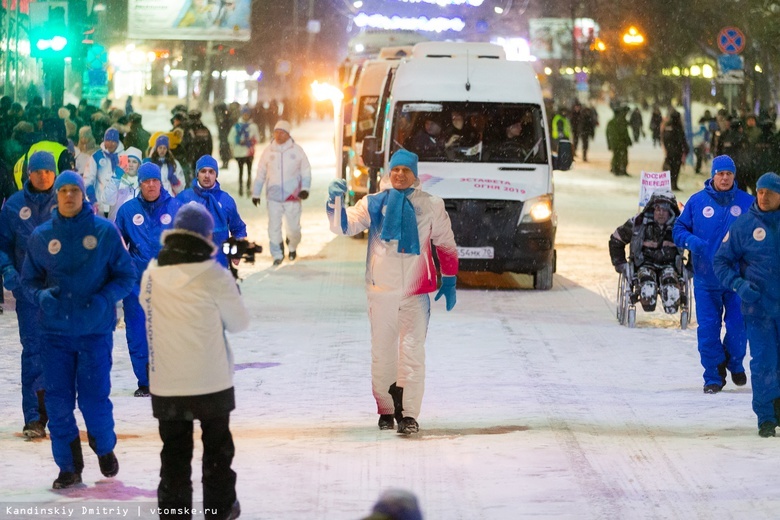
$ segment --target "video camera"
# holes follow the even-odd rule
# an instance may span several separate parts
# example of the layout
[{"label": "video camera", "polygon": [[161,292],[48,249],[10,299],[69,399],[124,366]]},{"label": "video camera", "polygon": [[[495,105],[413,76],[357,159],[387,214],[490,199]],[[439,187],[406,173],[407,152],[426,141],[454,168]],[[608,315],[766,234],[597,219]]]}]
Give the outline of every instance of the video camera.
[{"label": "video camera", "polygon": [[234,260],[243,261],[254,265],[255,260],[255,255],[262,252],[262,246],[244,239],[237,239],[231,236],[227,241],[223,242],[222,247],[222,251],[227,257],[230,270],[235,279],[238,279],[237,261],[234,265]]}]

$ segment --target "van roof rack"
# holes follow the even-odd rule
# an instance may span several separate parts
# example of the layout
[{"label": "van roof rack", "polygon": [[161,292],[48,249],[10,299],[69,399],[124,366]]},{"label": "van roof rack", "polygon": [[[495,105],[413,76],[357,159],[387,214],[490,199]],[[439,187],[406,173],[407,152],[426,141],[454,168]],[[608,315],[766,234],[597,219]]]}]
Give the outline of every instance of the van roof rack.
[{"label": "van roof rack", "polygon": [[494,44],[473,42],[422,42],[417,44],[413,47],[412,56],[415,58],[464,58],[466,57],[478,59],[493,59],[506,60],[506,53],[502,47]]}]

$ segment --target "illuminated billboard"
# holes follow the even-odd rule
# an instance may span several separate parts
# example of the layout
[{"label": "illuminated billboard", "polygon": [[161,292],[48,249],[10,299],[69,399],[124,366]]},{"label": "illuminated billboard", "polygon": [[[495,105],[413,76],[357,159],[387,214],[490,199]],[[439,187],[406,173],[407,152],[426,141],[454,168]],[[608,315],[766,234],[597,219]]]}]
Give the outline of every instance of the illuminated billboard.
[{"label": "illuminated billboard", "polygon": [[250,37],[251,0],[129,0],[128,11],[128,39],[181,40],[248,41]]}]

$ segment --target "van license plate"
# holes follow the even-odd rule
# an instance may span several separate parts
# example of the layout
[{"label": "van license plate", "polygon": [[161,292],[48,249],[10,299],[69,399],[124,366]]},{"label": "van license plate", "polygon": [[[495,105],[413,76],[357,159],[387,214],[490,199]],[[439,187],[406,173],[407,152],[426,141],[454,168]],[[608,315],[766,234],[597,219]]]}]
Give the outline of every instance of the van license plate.
[{"label": "van license plate", "polygon": [[494,247],[457,247],[458,255],[459,259],[494,259]]}]

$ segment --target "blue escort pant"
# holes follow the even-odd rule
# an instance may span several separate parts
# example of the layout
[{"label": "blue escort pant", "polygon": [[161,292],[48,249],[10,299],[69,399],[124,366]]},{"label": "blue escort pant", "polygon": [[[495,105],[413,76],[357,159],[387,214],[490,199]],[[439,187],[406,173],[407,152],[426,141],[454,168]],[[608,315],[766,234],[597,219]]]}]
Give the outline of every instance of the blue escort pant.
[{"label": "blue escort pant", "polygon": [[[704,384],[722,384],[722,380],[718,372],[718,365],[726,361],[726,351],[729,355],[727,367],[730,372],[735,373],[744,372],[743,362],[746,351],[747,336],[740,307],[741,301],[735,292],[724,289],[714,289],[699,287],[694,282],[694,291],[696,307],[698,347],[704,372]],[[721,342],[721,331],[724,321],[726,329],[725,336]]]},{"label": "blue escort pant", "polygon": [[138,292],[139,288],[135,287],[133,291],[128,296],[123,299],[123,307],[124,319],[126,327],[126,336],[130,358],[135,376],[138,382],[138,386],[149,386],[147,367],[149,355],[145,323],[145,314],[138,300]]},{"label": "blue escort pant", "polygon": [[763,423],[768,422],[778,424],[778,418],[775,414],[774,405],[774,400],[780,398],[780,318],[763,316],[746,316],[746,322],[751,354],[750,366],[751,370],[751,383],[753,392],[752,407],[757,416],[759,426]]},{"label": "blue escort pant", "polygon": [[112,333],[71,337],[62,335],[43,334],[43,363],[46,386],[45,402],[48,414],[53,456],[61,471],[74,472],[75,468],[70,446],[71,442],[79,436],[79,431],[74,413],[76,401],[83,416],[88,434],[94,438],[96,454],[102,456],[113,450],[116,444],[116,436],[114,430],[113,406],[109,398],[111,388],[110,375],[112,364]]},{"label": "blue escort pant", "polygon": [[42,347],[42,341],[38,315],[38,308],[20,296],[16,300],[16,310],[19,329],[20,341],[22,346],[21,363],[22,405],[25,424],[40,419],[39,406],[37,392],[44,389],[44,379],[41,353]]}]

